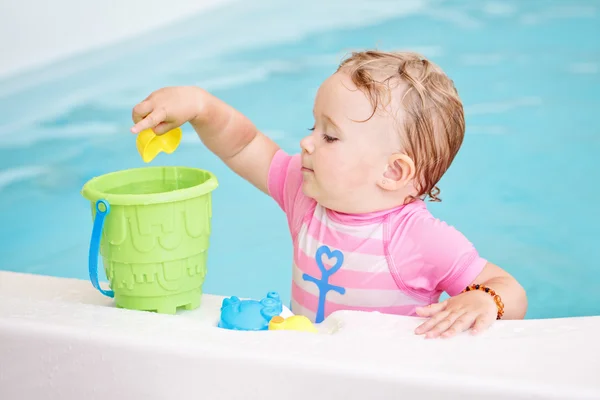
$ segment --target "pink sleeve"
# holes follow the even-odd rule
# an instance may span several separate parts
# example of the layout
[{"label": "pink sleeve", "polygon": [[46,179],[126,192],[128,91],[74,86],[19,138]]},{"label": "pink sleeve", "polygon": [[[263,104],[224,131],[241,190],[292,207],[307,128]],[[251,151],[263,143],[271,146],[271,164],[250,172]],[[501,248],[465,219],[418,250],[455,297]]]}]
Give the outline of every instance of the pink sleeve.
[{"label": "pink sleeve", "polygon": [[270,195],[287,215],[288,223],[294,239],[300,228],[304,217],[310,208],[311,200],[302,193],[302,184],[303,180],[301,168],[301,162],[300,155],[289,155],[280,149],[274,156],[270,166],[268,177],[268,190]]},{"label": "pink sleeve", "polygon": [[458,230],[433,216],[427,212],[419,212],[409,217],[405,218],[392,228],[393,234],[388,245],[395,275],[407,289],[422,295],[445,292],[452,296],[457,295],[477,277],[486,265],[487,261],[479,255],[472,243]]}]

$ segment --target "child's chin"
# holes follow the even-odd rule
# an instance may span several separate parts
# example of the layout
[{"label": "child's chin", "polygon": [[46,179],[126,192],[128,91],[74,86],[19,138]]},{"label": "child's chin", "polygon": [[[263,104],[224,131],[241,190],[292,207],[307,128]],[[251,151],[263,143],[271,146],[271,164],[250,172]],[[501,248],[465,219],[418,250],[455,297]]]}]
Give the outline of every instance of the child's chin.
[{"label": "child's chin", "polygon": [[304,195],[316,201],[318,201],[316,197],[316,193],[313,186],[310,182],[304,181],[302,185],[302,191]]}]

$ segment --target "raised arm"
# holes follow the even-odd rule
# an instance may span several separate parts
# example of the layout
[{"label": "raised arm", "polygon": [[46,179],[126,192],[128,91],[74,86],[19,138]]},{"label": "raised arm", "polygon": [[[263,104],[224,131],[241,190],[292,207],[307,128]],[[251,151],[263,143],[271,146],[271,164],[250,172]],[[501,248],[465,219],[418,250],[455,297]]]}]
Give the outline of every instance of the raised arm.
[{"label": "raised arm", "polygon": [[236,173],[268,195],[267,182],[268,172],[272,158],[279,148],[277,144],[260,132],[252,122],[237,110],[199,87],[169,87],[160,89],[152,93],[143,101],[134,107],[132,117],[135,124],[130,130],[136,134],[145,129],[152,128],[156,134],[163,134],[189,121],[203,143]]}]

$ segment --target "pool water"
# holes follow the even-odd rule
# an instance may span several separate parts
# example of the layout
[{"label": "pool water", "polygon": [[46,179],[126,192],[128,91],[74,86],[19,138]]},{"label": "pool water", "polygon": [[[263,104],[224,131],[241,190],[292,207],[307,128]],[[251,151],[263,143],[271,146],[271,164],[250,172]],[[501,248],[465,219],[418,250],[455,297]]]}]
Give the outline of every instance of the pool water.
[{"label": "pool water", "polygon": [[[595,158],[600,151],[600,130],[596,117],[600,106],[600,5],[593,0],[463,1],[375,1],[335,0],[322,5],[316,0],[286,4],[273,0],[260,0],[249,3],[241,2],[187,20],[144,37],[90,53],[0,82],[0,269],[87,279],[87,254],[92,224],[89,205],[80,195],[81,186],[92,177],[117,170],[144,166],[129,130],[132,107],[153,90],[166,85],[201,85],[243,112],[287,151],[299,151],[299,141],[312,125],[311,107],[317,88],[348,51],[370,47],[418,50],[440,64],[454,79],[465,105],[468,127],[464,146],[441,184],[443,202],[429,207],[434,214],[459,228],[478,248],[482,255],[511,272],[528,290],[530,306],[527,318],[600,315],[599,227],[600,169]],[[289,302],[291,271],[291,244],[284,215],[272,200],[232,173],[202,145],[187,124],[182,145],[173,155],[160,154],[150,165],[183,165],[208,169],[217,175],[221,186],[213,193],[213,229],[205,291],[216,294],[261,297],[275,289]]]}]

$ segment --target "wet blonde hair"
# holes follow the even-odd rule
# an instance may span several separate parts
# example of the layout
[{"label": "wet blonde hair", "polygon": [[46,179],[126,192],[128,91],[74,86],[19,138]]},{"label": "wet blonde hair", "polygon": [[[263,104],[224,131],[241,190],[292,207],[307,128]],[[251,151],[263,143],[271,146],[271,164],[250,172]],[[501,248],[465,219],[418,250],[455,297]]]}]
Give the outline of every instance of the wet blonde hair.
[{"label": "wet blonde hair", "polygon": [[[342,70],[349,74],[354,84],[370,98],[373,106],[373,115],[380,107],[384,108],[393,100],[398,100],[404,115],[400,135],[403,151],[415,162],[417,198],[429,197],[431,201],[441,201],[439,197],[440,190],[436,185],[450,166],[463,142],[465,127],[463,106],[452,80],[436,65],[419,54],[412,52],[397,52],[365,51],[353,53],[340,63],[338,71]],[[401,93],[392,89],[402,83],[406,88],[399,99],[392,99],[392,95]]]}]

